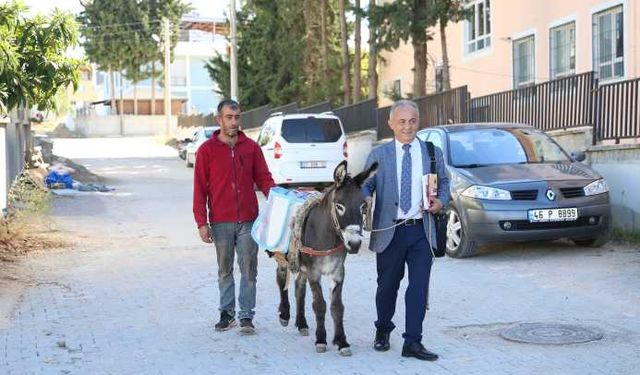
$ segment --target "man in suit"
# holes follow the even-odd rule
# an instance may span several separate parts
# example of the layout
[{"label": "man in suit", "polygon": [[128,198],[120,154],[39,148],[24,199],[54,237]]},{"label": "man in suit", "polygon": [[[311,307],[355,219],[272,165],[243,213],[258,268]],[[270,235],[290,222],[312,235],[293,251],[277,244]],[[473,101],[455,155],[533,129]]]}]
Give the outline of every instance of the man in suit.
[{"label": "man in suit", "polygon": [[[405,295],[406,315],[402,356],[432,361],[439,357],[422,346],[422,325],[426,312],[430,273],[433,255],[430,246],[436,247],[434,220],[431,215],[445,209],[449,201],[449,182],[445,172],[442,151],[435,147],[436,171],[430,171],[430,160],[425,143],[415,137],[419,127],[419,109],[413,101],[399,100],[392,105],[388,123],[394,135],[393,140],[372,150],[366,164],[367,168],[374,162],[378,162],[378,173],[362,187],[365,196],[370,197],[375,193],[375,209],[373,215],[373,229],[384,230],[371,232],[370,249],[377,253],[377,287],[376,300],[377,316],[374,348],[378,351],[387,351],[390,347],[389,336],[395,326],[393,322],[399,285],[404,276],[406,262],[408,269],[408,285]],[[423,175],[437,172],[438,186],[437,198],[434,198],[428,211],[422,210]]]}]

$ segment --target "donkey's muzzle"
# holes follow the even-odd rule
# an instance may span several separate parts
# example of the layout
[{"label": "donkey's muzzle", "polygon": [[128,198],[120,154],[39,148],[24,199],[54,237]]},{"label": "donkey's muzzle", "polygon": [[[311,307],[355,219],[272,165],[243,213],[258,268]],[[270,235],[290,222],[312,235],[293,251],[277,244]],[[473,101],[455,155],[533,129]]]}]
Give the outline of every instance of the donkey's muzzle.
[{"label": "donkey's muzzle", "polygon": [[354,254],[358,252],[361,245],[363,236],[362,235],[362,231],[361,226],[355,225],[348,225],[343,232],[343,236],[346,247],[347,253]]},{"label": "donkey's muzzle", "polygon": [[361,241],[349,241],[348,244],[348,246],[346,246],[347,252],[349,254],[357,254],[361,245]]}]

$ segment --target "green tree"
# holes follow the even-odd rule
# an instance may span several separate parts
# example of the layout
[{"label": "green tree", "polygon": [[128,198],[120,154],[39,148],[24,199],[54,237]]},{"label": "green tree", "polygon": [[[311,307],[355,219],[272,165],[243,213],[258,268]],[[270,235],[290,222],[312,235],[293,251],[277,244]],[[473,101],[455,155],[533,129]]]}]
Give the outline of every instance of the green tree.
[{"label": "green tree", "polygon": [[[302,7],[299,0],[251,0],[246,2],[237,17],[238,49],[239,101],[248,109],[268,104],[276,106],[296,101],[302,105],[311,104],[327,99],[338,104],[342,102],[340,35],[337,13],[337,0],[304,0]],[[230,91],[229,61],[227,55],[219,55],[208,61],[207,68],[213,81],[217,83],[219,95],[228,96]]]},{"label": "green tree", "polygon": [[426,29],[433,24],[433,17],[429,17],[428,2],[431,0],[397,0],[393,2],[380,5],[370,5],[369,20],[376,30],[376,35],[379,39],[378,47],[385,50],[396,50],[401,42],[411,42],[413,49],[414,73],[412,97],[424,96],[426,91],[427,47],[428,34]]},{"label": "green tree", "polygon": [[[161,23],[163,18],[168,18],[172,27],[170,46],[172,54],[178,39],[180,18],[192,8],[180,0],[88,0],[82,3],[84,9],[80,14],[79,19],[83,26],[81,30],[84,39],[83,46],[90,61],[97,64],[101,70],[111,72],[126,71],[126,77],[134,83],[134,91],[137,82],[152,77],[152,93],[155,93],[155,80],[160,72],[155,72],[155,63],[163,57],[162,52],[153,37],[155,35],[161,38],[163,36]],[[111,74],[112,107],[115,107],[115,98],[113,74]]]},{"label": "green tree", "polygon": [[443,90],[447,90],[451,89],[449,59],[448,54],[446,34],[446,27],[449,22],[457,22],[469,16],[470,14],[469,10],[465,8],[462,0],[429,0],[433,3],[430,4],[430,13],[433,18],[432,24],[438,23],[439,27],[442,56],[442,61],[443,69],[442,73],[443,83]]},{"label": "green tree", "polygon": [[79,79],[79,71],[80,61],[65,56],[67,49],[77,44],[77,26],[72,16],[56,10],[49,16],[37,15],[28,19],[24,15],[28,7],[17,1],[0,4],[0,76],[0,114],[6,115],[10,110],[19,106],[37,106],[39,110],[55,109],[56,105],[55,97],[58,91],[72,85],[76,89]]}]

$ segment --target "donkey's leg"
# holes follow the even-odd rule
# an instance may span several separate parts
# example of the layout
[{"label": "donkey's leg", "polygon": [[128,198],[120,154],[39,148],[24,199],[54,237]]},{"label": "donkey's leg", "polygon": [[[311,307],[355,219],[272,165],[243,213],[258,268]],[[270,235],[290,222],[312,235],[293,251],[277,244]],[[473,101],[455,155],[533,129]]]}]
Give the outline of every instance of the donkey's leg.
[{"label": "donkey's leg", "polygon": [[296,307],[296,322],[295,324],[299,331],[300,335],[305,336],[309,336],[309,331],[308,326],[305,315],[305,300],[306,290],[307,276],[304,271],[300,271],[296,278],[295,285]]},{"label": "donkey's leg", "polygon": [[316,318],[316,350],[319,354],[325,352],[327,347],[325,323],[326,303],[324,299],[320,282],[320,275],[309,275],[309,283],[313,298],[313,308]]},{"label": "donkey's leg", "polygon": [[343,322],[344,310],[344,306],[342,300],[342,290],[344,279],[344,267],[343,265],[339,271],[332,275],[333,286],[331,290],[331,312],[334,323],[335,331],[335,335],[333,340],[333,344],[338,346],[341,355],[346,356],[350,356],[351,354],[350,346],[346,339]]},{"label": "donkey's leg", "polygon": [[288,275],[287,268],[288,267],[278,264],[277,271],[277,283],[279,288],[280,294],[280,304],[278,309],[279,315],[279,321],[282,326],[287,326],[289,322],[290,318],[290,304],[288,298],[288,290],[285,290]]}]

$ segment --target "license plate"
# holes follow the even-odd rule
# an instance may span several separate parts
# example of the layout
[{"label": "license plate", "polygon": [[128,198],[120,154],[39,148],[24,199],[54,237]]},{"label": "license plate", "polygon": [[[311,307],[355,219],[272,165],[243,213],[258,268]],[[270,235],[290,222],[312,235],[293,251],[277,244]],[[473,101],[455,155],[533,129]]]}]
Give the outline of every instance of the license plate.
[{"label": "license plate", "polygon": [[300,162],[300,167],[303,168],[309,169],[312,168],[326,168],[326,162],[324,161],[303,161],[305,162]]},{"label": "license plate", "polygon": [[574,221],[578,219],[578,213],[577,208],[561,208],[559,209],[537,209],[528,211],[528,217],[530,222],[547,222],[570,221]]}]

